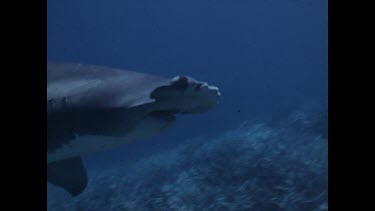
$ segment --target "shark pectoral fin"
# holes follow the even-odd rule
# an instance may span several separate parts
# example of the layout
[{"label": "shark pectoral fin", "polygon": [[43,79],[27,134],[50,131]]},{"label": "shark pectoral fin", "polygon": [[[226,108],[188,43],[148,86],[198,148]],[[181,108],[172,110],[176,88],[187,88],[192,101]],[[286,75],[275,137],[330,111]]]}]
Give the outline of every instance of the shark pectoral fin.
[{"label": "shark pectoral fin", "polygon": [[78,195],[83,192],[83,191],[87,185],[88,181],[87,174],[86,170],[80,157],[71,158],[54,162],[47,165],[47,181],[53,184],[63,188],[70,193],[73,197]]}]

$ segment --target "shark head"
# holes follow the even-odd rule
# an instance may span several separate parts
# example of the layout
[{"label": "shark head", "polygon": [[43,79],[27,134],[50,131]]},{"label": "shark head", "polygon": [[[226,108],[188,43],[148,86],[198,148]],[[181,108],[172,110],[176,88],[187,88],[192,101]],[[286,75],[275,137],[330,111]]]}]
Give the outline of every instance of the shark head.
[{"label": "shark head", "polygon": [[176,76],[171,80],[169,85],[159,87],[151,93],[151,98],[155,98],[161,108],[162,109],[172,111],[176,113],[200,113],[205,112],[211,109],[216,105],[217,105],[220,97],[219,89],[215,86],[209,85],[205,82],[195,80],[195,79],[188,76]]}]

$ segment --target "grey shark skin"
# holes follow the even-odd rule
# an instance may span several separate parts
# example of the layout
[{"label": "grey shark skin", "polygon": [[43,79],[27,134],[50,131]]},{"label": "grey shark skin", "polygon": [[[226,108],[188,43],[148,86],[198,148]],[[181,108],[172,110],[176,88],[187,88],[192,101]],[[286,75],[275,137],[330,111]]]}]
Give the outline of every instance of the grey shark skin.
[{"label": "grey shark skin", "polygon": [[76,196],[83,192],[87,184],[87,174],[80,156],[86,154],[112,149],[133,141],[139,140],[153,135],[170,126],[175,120],[175,114],[184,114],[205,112],[211,109],[217,104],[220,94],[218,88],[196,80],[187,76],[177,76],[171,79],[142,73],[99,66],[68,63],[47,62],[47,180],[53,184],[62,187],[72,195]]}]

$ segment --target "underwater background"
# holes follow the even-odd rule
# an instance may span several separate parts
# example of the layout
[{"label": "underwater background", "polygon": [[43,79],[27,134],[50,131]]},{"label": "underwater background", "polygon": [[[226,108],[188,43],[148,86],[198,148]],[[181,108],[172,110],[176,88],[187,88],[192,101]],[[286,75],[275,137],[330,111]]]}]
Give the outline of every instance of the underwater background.
[{"label": "underwater background", "polygon": [[89,176],[89,184],[84,193],[74,198],[55,186],[47,184],[47,210],[54,210],[282,210],[328,210],[328,123],[327,99],[328,95],[328,0],[164,0],[160,1],[144,0],[101,0],[59,1],[47,0],[47,60],[100,65],[143,72],[171,78],[177,75],[186,75],[219,87],[221,94],[220,103],[212,110],[203,114],[178,116],[174,126],[151,138],[129,144],[119,149],[95,154],[84,157]]}]

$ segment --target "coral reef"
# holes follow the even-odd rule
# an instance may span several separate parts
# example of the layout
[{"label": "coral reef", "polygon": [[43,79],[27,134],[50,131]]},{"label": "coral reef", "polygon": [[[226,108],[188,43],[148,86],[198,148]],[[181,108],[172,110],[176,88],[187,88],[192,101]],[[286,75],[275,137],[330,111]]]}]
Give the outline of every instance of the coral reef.
[{"label": "coral reef", "polygon": [[115,169],[111,169],[100,172],[95,172],[89,169],[90,180],[87,190],[81,195],[72,199],[63,191],[48,185],[48,210],[141,210],[254,210],[269,211],[286,210],[290,211],[311,210],[328,210],[327,202],[328,188],[327,139],[327,110],[322,111],[299,110],[275,123],[245,122],[236,129],[221,134],[214,138],[199,137],[185,141],[176,149],[150,156],[139,161],[133,165],[120,165]]}]

